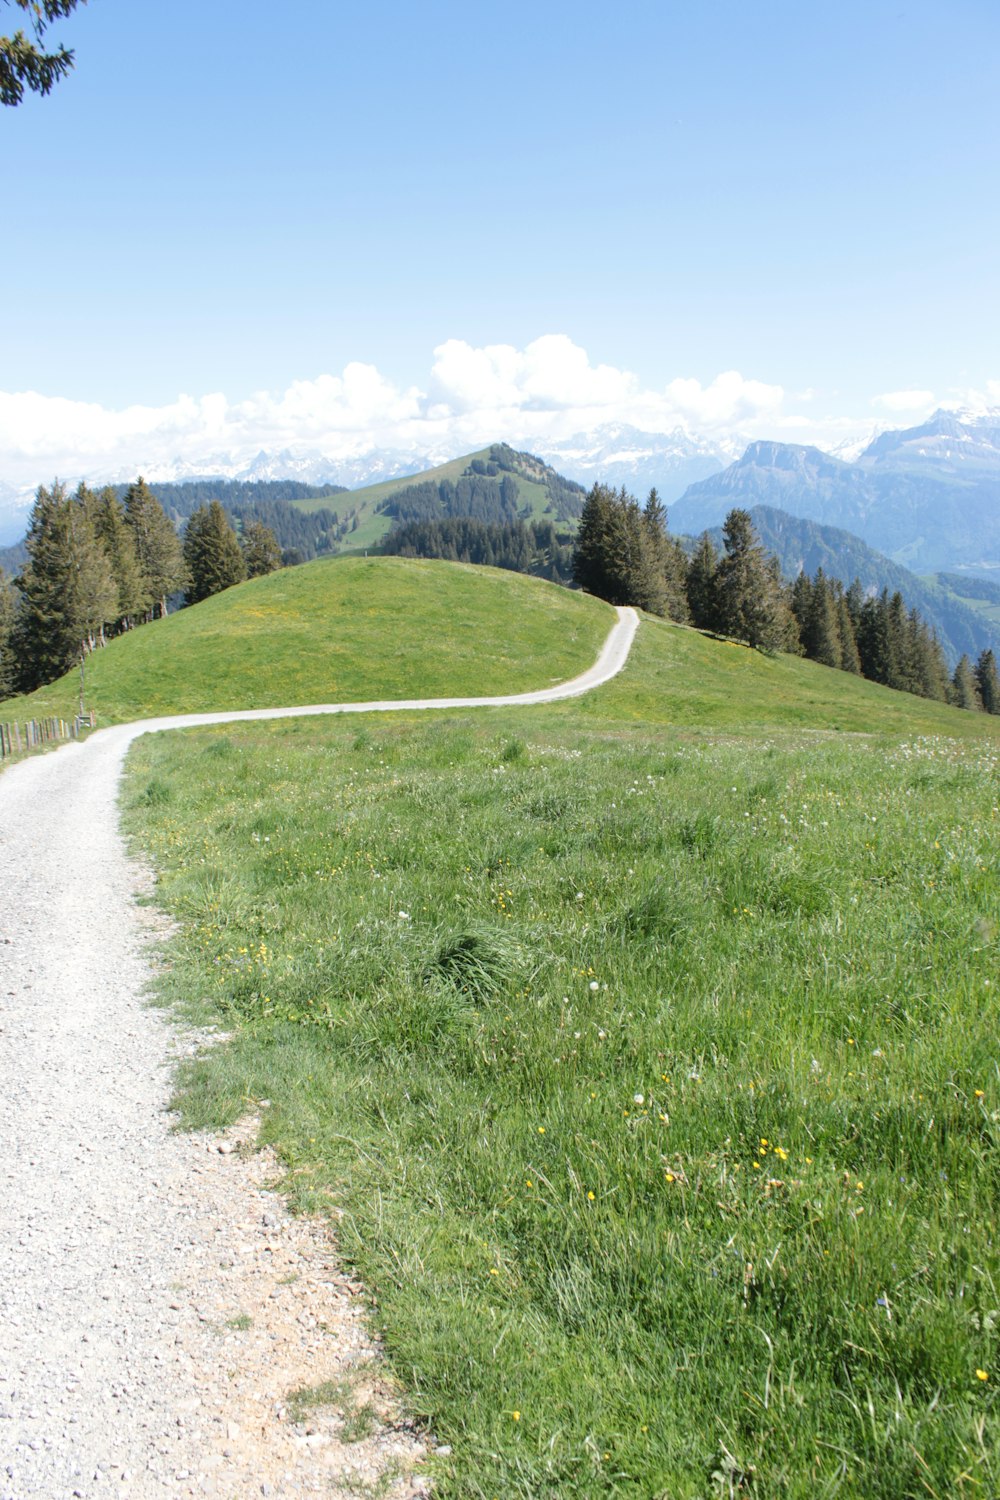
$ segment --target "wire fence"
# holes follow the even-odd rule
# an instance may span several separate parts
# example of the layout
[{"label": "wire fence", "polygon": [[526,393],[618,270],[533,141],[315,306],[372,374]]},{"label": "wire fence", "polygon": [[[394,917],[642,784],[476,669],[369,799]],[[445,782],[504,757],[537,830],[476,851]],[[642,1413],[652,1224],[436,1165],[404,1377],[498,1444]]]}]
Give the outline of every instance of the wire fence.
[{"label": "wire fence", "polygon": [[49,743],[77,739],[82,734],[95,727],[96,719],[94,710],[70,720],[52,717],[12,723],[0,722],[0,762],[17,754],[23,754]]}]

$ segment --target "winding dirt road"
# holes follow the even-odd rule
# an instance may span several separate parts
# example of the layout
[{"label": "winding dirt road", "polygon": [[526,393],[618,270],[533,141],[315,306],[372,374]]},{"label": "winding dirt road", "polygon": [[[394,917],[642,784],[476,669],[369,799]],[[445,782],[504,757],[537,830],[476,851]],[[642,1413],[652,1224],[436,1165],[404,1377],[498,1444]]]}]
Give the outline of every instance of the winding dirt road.
[{"label": "winding dirt road", "polygon": [[[185,1037],[144,1004],[158,919],[135,902],[149,887],[149,875],[127,858],[117,825],[117,792],[127,748],[142,733],[190,726],[307,715],[538,704],[582,694],[612,678],[626,663],[638,623],[634,610],[624,609],[589,671],[556,687],[518,695],[329,705],[165,717],[100,730],[85,741],[17,764],[0,776],[0,1453],[0,1500],[121,1497],[354,1495],[366,1484],[393,1498],[424,1495],[427,1444],[398,1417],[362,1314],[365,1293],[342,1271],[325,1225],[290,1219],[266,1183],[276,1166],[253,1148],[253,1117],[225,1137],[171,1134],[168,1100],[173,1059],[205,1041]],[[336,1399],[295,1422],[286,1405],[290,1391],[325,1382],[336,1386]]]}]

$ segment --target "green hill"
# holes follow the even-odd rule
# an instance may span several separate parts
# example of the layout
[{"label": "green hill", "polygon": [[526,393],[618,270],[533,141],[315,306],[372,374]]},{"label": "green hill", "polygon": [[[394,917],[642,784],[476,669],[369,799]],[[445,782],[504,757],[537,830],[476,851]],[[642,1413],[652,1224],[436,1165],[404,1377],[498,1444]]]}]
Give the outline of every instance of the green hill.
[{"label": "green hill", "polygon": [[[455,494],[462,482],[479,487],[478,501],[490,503],[484,492],[491,487],[498,492],[505,477],[513,487],[512,508],[503,518],[512,519],[564,521],[573,531],[585,494],[582,487],[568,480],[535,456],[499,443],[426,471],[382,482],[355,491],[338,499],[340,512],[351,517],[351,529],[340,545],[340,550],[354,553],[377,548],[391,527],[400,507],[409,498],[418,500],[422,516],[428,519],[456,515],[482,514],[482,510]],[[306,499],[293,503],[307,513],[322,504],[318,500]]]},{"label": "green hill", "polygon": [[[995,1157],[1000,1129],[996,797],[1000,720],[928,703],[792,657],[770,657],[647,618],[625,671],[594,694],[550,706],[229,725],[141,739],[131,753],[124,817],[157,869],[159,899],[177,922],[160,992],[229,1037],[186,1065],[177,1104],[188,1125],[229,1124],[262,1098],[262,1140],[278,1152],[296,1206],[331,1216],[339,1245],[370,1294],[387,1356],[412,1406],[436,1437],[429,1468],[440,1500],[485,1496],[861,1496],[1000,1494],[1000,1450],[990,1416],[997,1377]],[[466,620],[418,594],[454,599],[470,572],[448,564],[416,568],[405,621],[393,607],[395,563],[331,563],[373,602],[352,657],[352,696],[377,695],[404,628],[412,674],[425,659],[450,686],[467,681]],[[478,639],[496,646],[512,633],[507,575],[473,574],[484,609]],[[535,620],[556,595],[600,636],[608,611],[520,577]],[[193,666],[211,642],[199,605],[186,649]],[[258,660],[269,661],[271,633],[256,629]]]},{"label": "green hill", "polygon": [[[539,688],[571,677],[591,664],[614,618],[609,605],[518,574],[451,564],[400,559],[323,559],[251,581],[118,638],[87,658],[86,701],[106,723],[160,714],[380,698],[493,694]],[[41,690],[0,704],[3,720],[75,714],[80,679],[75,671]]]}]

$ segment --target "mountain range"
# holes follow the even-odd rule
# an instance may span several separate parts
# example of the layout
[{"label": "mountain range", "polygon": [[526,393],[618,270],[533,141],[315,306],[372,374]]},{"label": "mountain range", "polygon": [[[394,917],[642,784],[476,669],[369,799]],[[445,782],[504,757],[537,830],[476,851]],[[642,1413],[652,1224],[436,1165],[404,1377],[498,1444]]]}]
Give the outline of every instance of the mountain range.
[{"label": "mountain range", "polygon": [[765,506],[850,532],[893,560],[916,572],[969,570],[987,573],[1000,567],[1000,410],[974,414],[939,410],[925,423],[910,429],[881,432],[852,463],[810,447],[772,442],[752,442],[739,459],[720,472],[693,483],[671,508],[671,526],[690,533],[719,525],[731,508]]}]

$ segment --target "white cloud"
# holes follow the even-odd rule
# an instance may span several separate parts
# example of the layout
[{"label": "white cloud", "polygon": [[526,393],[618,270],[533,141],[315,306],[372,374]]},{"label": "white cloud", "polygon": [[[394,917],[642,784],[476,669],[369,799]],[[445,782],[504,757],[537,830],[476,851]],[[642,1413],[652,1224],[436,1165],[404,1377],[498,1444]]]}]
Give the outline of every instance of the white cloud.
[{"label": "white cloud", "polygon": [[938,404],[934,392],[918,389],[909,389],[885,393],[872,398],[872,405],[879,406],[894,414],[929,414]]},{"label": "white cloud", "polygon": [[[558,441],[612,422],[663,435],[678,429],[734,450],[751,438],[772,438],[832,448],[867,431],[871,418],[822,413],[820,393],[812,389],[789,396],[783,388],[728,370],[706,382],[683,374],[660,388],[645,386],[634,372],[608,364],[592,363],[586,351],[565,334],[547,334],[519,349],[506,343],[476,347],[461,339],[449,339],[435,348],[425,388],[399,385],[370,363],[351,362],[341,372],[293,382],[283,392],[259,391],[235,401],[222,392],[181,396],[160,407],[136,405],[121,409],[30,392],[0,393],[0,481],[24,490],[59,476],[70,482],[145,474],[155,479],[181,470],[237,472],[262,450],[304,449],[322,455],[336,465],[383,449],[420,459],[431,453],[450,457],[499,439],[525,447]],[[912,390],[884,393],[872,401],[886,412],[912,415],[935,403],[932,392]],[[961,393],[965,405],[1000,404],[1000,383],[990,382],[984,392]]]}]

